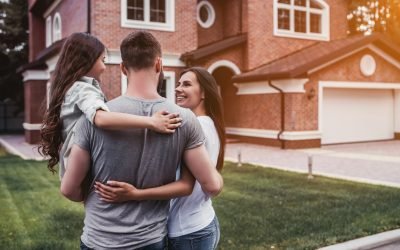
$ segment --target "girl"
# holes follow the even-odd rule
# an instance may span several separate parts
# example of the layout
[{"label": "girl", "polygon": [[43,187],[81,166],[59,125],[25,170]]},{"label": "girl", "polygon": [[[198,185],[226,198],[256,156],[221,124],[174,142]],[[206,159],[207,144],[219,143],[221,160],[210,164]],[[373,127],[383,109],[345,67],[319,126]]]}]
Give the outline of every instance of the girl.
[{"label": "girl", "polygon": [[[193,67],[182,72],[181,76],[176,88],[176,103],[182,107],[189,108],[194,112],[202,126],[206,139],[205,145],[211,159],[219,171],[222,170],[225,145],[225,129],[223,115],[222,100],[215,80],[207,70],[197,67]],[[200,184],[196,182],[192,194],[188,196],[174,199],[171,202],[170,214],[168,220],[169,249],[187,250],[194,249],[207,250],[216,249],[219,239],[219,224],[212,205],[211,200],[202,190]],[[95,186],[97,193],[101,196],[104,201],[113,202],[119,202],[129,200],[152,199],[166,199],[183,195],[171,187],[181,185],[189,178],[185,172],[185,168],[183,168],[183,174],[181,179],[173,183],[163,186],[154,188],[139,190],[129,184],[115,181],[108,182],[106,185],[97,182]],[[171,192],[164,192],[168,190]]]},{"label": "girl", "polygon": [[105,46],[95,37],[87,33],[73,33],[64,43],[54,72],[49,106],[44,116],[41,132],[41,139],[39,150],[43,155],[49,157],[48,166],[49,170],[54,173],[54,167],[59,161],[60,165],[60,177],[62,178],[64,174],[68,156],[73,143],[74,127],[79,118],[83,115],[92,123],[101,128],[110,129],[143,128],[153,129],[158,132],[171,133],[180,125],[180,118],[175,114],[169,114],[165,111],[160,113],[157,113],[151,117],[143,117],[119,113],[109,112],[108,108],[105,103],[105,97],[100,88],[99,82],[102,74],[105,69],[104,58],[105,60]]}]

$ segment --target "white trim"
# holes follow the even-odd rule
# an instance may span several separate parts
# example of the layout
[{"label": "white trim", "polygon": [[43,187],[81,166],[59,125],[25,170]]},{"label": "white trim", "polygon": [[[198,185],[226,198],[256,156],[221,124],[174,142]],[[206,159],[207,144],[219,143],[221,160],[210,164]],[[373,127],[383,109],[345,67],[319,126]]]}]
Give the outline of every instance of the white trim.
[{"label": "white trim", "polygon": [[[330,41],[330,8],[328,4],[322,0],[313,0],[324,7],[322,10],[312,9],[309,6],[310,1],[307,0],[307,7],[295,6],[293,0],[291,0],[290,5],[281,3],[278,3],[278,0],[274,0],[273,5],[273,32],[274,36],[294,38],[312,40]],[[294,15],[295,10],[300,10],[306,12],[306,33],[299,32],[295,32],[294,29],[295,24],[294,20],[295,14]],[[278,9],[285,9],[289,10],[290,20],[290,30],[278,29]],[[317,14],[321,15],[321,34],[309,32],[310,23],[309,16],[310,13]]]},{"label": "white trim", "polygon": [[400,133],[400,90],[398,89],[396,90],[394,90],[394,125],[394,129],[395,133]]},{"label": "white trim", "polygon": [[[238,88],[237,95],[265,94],[279,93],[279,91],[269,85],[267,81],[260,81],[258,82],[238,83],[234,83],[234,86]],[[281,89],[285,93],[305,93],[304,85],[310,80],[305,78],[303,79],[290,79],[276,80],[270,81],[273,85]]]},{"label": "white trim", "polygon": [[47,73],[48,71],[49,73],[55,70],[55,68],[59,58],[59,55],[56,55],[50,58],[51,59],[46,60],[47,69]]},{"label": "white trim", "polygon": [[[400,90],[400,83],[394,83],[372,82],[356,82],[336,81],[319,81],[318,88],[318,131],[323,131],[322,113],[323,107],[322,108],[323,102],[323,89],[326,88],[341,88],[364,89],[387,89]],[[396,116],[395,119],[396,121]]]},{"label": "white trim", "polygon": [[162,62],[163,66],[174,67],[184,67],[187,65],[182,61],[180,59],[180,55],[174,54],[163,54],[162,58]]},{"label": "white trim", "polygon": [[164,77],[166,80],[166,97],[170,102],[175,103],[175,72],[173,71],[164,71]]},{"label": "white trim", "polygon": [[23,81],[25,82],[31,80],[49,80],[50,76],[48,72],[45,70],[27,70],[25,71],[24,71],[22,75],[23,75]]},{"label": "white trim", "polygon": [[[61,40],[62,36],[62,23],[60,14],[58,12],[54,15],[53,19],[52,28],[52,42],[54,43],[56,41]],[[58,22],[59,29],[57,31],[56,28],[56,24],[57,20]]]},{"label": "white trim", "polygon": [[353,55],[365,49],[369,49],[388,62],[399,69],[400,69],[400,61],[397,60],[390,55],[380,49],[374,45],[369,44],[369,45],[364,46],[354,50],[346,54],[339,57],[336,57],[335,59],[311,69],[306,73],[311,74],[331,65],[343,59]]},{"label": "white trim", "polygon": [[129,28],[146,29],[166,31],[175,32],[175,0],[165,0],[166,10],[165,9],[166,19],[166,23],[159,23],[150,21],[150,0],[144,0],[144,21],[132,20],[127,19],[127,0],[121,0],[121,27]]},{"label": "white trim", "polygon": [[[214,24],[216,15],[215,12],[215,10],[211,3],[210,3],[207,1],[200,1],[197,5],[196,11],[197,15],[197,21],[200,26],[204,28],[209,28]],[[208,20],[205,22],[203,22],[200,18],[200,10],[204,5],[207,10],[208,14]]]},{"label": "white trim", "polygon": [[391,64],[399,69],[400,69],[400,61],[399,61],[379,48],[376,46],[371,44],[366,47],[370,49],[370,50],[374,52],[381,57]]},{"label": "white trim", "polygon": [[[180,56],[176,54],[163,54],[162,58],[162,62],[163,66],[170,67],[184,67],[186,66],[184,62],[180,60]],[[106,64],[120,64],[122,61],[121,55],[119,50],[108,50],[107,54],[106,55]]]},{"label": "white trim", "polygon": [[335,59],[311,69],[306,73],[311,74],[318,71],[335,63],[345,58],[357,53],[358,52],[368,47],[366,46],[365,46],[354,50],[349,53],[346,54],[339,57],[336,57]]},{"label": "white trim", "polygon": [[41,123],[35,124],[27,123],[23,123],[23,128],[26,130],[40,130],[42,125]]},{"label": "white trim", "polygon": [[49,16],[46,18],[45,25],[45,46],[48,47],[52,44],[52,18],[53,17]]},{"label": "white trim", "polygon": [[121,70],[121,95],[124,95],[126,93],[128,81],[127,82],[127,77]]},{"label": "white trim", "polygon": [[52,5],[44,12],[43,17],[44,18],[48,17],[53,10],[60,4],[62,0],[58,0],[54,1]]},{"label": "white trim", "polygon": [[235,74],[236,75],[241,74],[241,71],[239,67],[234,63],[228,60],[220,60],[215,62],[208,67],[208,71],[211,75],[217,68],[222,67],[227,67],[231,69]]},{"label": "white trim", "polygon": [[[244,128],[230,127],[226,127],[226,132],[227,134],[243,136],[262,138],[275,139],[277,139],[279,132],[279,130],[272,130],[258,129]],[[313,131],[284,131],[281,135],[281,139],[291,141],[304,140],[317,139],[321,139],[321,134],[320,132],[316,130],[311,130]]]}]

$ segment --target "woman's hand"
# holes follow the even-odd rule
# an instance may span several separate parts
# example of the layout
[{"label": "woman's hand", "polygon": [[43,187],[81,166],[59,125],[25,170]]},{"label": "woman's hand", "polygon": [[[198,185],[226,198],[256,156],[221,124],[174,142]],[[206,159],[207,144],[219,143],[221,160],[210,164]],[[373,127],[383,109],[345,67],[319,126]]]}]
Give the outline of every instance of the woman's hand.
[{"label": "woman's hand", "polygon": [[141,200],[140,194],[140,190],[128,183],[115,181],[107,181],[107,184],[103,184],[99,182],[95,182],[95,185],[94,185],[96,193],[101,196],[100,200],[108,202],[113,203],[123,202],[133,200]]}]

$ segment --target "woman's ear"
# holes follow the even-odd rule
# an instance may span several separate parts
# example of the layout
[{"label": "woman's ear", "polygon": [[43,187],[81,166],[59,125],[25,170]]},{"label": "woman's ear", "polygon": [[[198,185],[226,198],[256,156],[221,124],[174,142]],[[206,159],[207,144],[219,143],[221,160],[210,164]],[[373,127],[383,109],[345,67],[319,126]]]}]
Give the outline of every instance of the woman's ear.
[{"label": "woman's ear", "polygon": [[122,72],[126,77],[128,73],[128,71],[122,62],[120,65],[120,68]]}]

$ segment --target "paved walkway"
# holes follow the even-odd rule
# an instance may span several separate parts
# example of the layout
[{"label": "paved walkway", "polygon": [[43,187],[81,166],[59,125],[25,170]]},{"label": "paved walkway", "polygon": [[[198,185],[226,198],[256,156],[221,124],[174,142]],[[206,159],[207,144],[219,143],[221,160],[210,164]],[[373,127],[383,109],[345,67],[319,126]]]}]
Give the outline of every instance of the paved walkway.
[{"label": "paved walkway", "polygon": [[388,141],[364,143],[324,146],[320,148],[292,150],[283,150],[273,147],[262,146],[242,143],[228,144],[226,151],[226,159],[237,163],[240,153],[242,162],[250,163],[278,169],[293,171],[303,173],[308,173],[308,165],[309,157],[311,157],[313,174],[373,184],[384,185],[400,188],[400,140],[395,141]]},{"label": "paved walkway", "polygon": [[0,135],[0,146],[1,146],[6,149],[9,153],[17,155],[21,157],[22,159],[27,160],[43,160],[43,157],[39,154],[37,149],[38,145],[34,145],[26,143],[23,135]]}]

